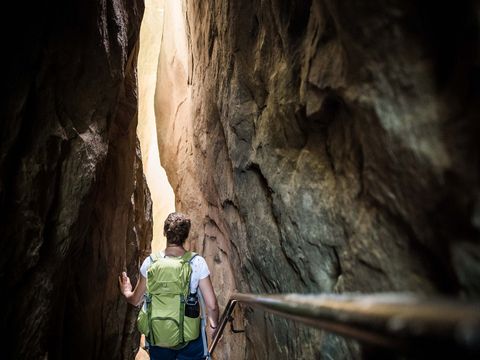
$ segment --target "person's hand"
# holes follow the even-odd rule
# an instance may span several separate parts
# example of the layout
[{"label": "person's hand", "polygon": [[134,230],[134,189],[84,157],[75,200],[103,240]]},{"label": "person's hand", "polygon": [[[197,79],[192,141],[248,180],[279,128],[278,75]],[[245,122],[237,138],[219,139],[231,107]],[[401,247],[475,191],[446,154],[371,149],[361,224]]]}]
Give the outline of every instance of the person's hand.
[{"label": "person's hand", "polygon": [[122,274],[123,275],[119,276],[119,283],[120,289],[123,295],[126,295],[126,293],[131,292],[132,292],[132,286],[130,280],[131,279],[127,276],[126,272],[122,272]]},{"label": "person's hand", "polygon": [[212,329],[209,324],[207,324],[206,329],[207,336],[210,344],[213,342],[215,334],[217,329]]},{"label": "person's hand", "polygon": [[207,323],[206,328],[206,330],[209,340],[210,338],[210,342],[212,342],[216,333],[218,328],[214,329]]},{"label": "person's hand", "polygon": [[[210,343],[212,343],[219,329],[219,325],[217,323],[217,327],[215,329],[210,326],[211,325],[207,323],[206,328],[207,335],[210,340]],[[219,340],[223,337],[223,333],[221,337]]]}]

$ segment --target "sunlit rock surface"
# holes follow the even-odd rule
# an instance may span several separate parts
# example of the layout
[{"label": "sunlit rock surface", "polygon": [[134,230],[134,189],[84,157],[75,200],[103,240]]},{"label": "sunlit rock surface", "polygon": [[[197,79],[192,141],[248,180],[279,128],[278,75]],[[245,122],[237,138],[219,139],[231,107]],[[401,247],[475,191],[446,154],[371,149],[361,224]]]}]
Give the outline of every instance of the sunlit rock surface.
[{"label": "sunlit rock surface", "polygon": [[[212,166],[204,167],[205,163],[199,163],[199,149],[197,143],[198,137],[207,140],[206,128],[199,114],[194,114],[192,106],[194,101],[201,101],[192,94],[191,75],[191,61],[187,36],[188,26],[186,22],[185,6],[179,1],[165,1],[164,30],[158,65],[157,84],[155,98],[155,110],[159,148],[162,163],[175,192],[176,209],[186,213],[192,218],[192,228],[187,246],[199,252],[207,259],[221,308],[226,305],[230,291],[235,288],[234,271],[228,261],[224,261],[230,252],[228,239],[209,217],[214,215],[209,209],[208,199],[205,198],[205,185],[199,182],[206,177],[211,185],[217,176]],[[227,360],[244,359],[245,344],[243,335],[232,335],[226,330],[224,340],[216,351]],[[222,137],[217,138],[218,132],[208,134],[210,151],[217,149]],[[232,184],[230,178],[219,179],[220,186]],[[204,241],[206,236],[218,245],[214,247],[210,246]],[[238,327],[244,326],[241,321]]]},{"label": "sunlit rock surface", "polygon": [[16,22],[2,21],[7,52],[3,83],[9,93],[3,98],[2,110],[0,154],[0,176],[1,208],[0,279],[2,286],[1,359],[108,359],[134,358],[140,335],[134,330],[135,312],[118,293],[118,274],[126,268],[133,275],[138,268],[139,258],[150,248],[151,232],[151,204],[148,190],[143,176],[140,152],[135,133],[137,120],[136,63],[138,33],[144,4],[136,1],[70,2],[52,1],[12,5],[4,9],[4,17]]},{"label": "sunlit rock surface", "polygon": [[138,71],[138,86],[139,90],[138,103],[138,122],[137,131],[142,151],[142,159],[144,172],[150,189],[152,200],[152,210],[153,230],[152,251],[158,251],[164,249],[166,240],[163,234],[163,224],[169,213],[175,211],[175,196],[160,162],[157,138],[155,114],[155,92],[157,80],[157,67],[159,59],[159,54],[163,36],[164,0],[145,0],[145,9],[140,32],[140,44],[137,67]]},{"label": "sunlit rock surface", "polygon": [[[451,4],[404,2],[307,1],[303,2],[255,1],[186,1],[187,38],[162,42],[156,100],[160,152],[176,195],[177,206],[194,217],[194,238],[197,248],[206,255],[223,306],[231,290],[259,293],[296,292],[361,292],[406,291],[429,294],[439,293],[471,298],[480,296],[479,197],[479,110],[478,7],[474,1]],[[248,359],[359,358],[358,345],[258,311],[248,311],[238,327],[246,326],[246,345],[230,353]],[[229,359],[229,351],[243,341],[242,335],[229,335],[217,357]]]}]

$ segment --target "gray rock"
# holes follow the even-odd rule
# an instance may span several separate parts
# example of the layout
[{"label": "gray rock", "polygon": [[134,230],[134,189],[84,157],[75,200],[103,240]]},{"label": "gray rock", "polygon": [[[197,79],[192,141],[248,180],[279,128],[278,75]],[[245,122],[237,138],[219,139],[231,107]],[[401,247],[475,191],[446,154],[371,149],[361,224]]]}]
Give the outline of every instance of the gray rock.
[{"label": "gray rock", "polygon": [[[196,218],[195,240],[211,265],[217,293],[233,290],[257,293],[296,292],[363,292],[406,291],[478,298],[478,220],[479,164],[479,114],[478,3],[471,1],[452,4],[397,2],[386,3],[320,0],[303,2],[253,1],[187,1],[186,11],[191,59],[188,81],[192,93],[191,118],[181,118],[191,131],[172,137],[172,132],[158,132],[162,157],[181,209]],[[322,332],[298,330],[302,327],[256,311],[245,311],[247,352],[237,357],[265,359],[361,358],[359,347]],[[213,219],[223,236],[212,242],[201,224]],[[158,112],[158,126],[165,130],[175,121]],[[216,271],[234,274],[229,282],[216,282]],[[178,105],[167,90],[156,95],[166,102],[172,97],[172,109]],[[235,340],[227,337],[223,350],[235,348]],[[214,265],[220,253],[222,260],[221,267]]]}]

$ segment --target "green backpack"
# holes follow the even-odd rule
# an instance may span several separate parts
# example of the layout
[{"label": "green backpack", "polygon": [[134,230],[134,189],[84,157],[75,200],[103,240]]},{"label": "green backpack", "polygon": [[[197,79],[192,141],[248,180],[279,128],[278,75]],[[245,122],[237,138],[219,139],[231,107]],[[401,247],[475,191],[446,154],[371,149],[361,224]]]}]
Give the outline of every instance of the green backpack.
[{"label": "green backpack", "polygon": [[147,272],[147,285],[146,302],[139,314],[137,324],[139,331],[145,335],[150,345],[172,348],[181,348],[189,341],[197,339],[200,333],[200,315],[195,318],[185,316],[185,303],[190,291],[190,280],[192,271],[191,262],[197,254],[187,251],[182,257],[163,257],[159,254],[151,255],[152,262]]}]

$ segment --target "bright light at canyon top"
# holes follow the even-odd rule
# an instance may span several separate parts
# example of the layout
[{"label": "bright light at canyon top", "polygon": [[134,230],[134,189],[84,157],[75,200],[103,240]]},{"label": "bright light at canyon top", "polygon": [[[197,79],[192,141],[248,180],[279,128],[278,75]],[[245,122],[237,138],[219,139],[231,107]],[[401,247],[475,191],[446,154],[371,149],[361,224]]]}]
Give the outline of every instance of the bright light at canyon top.
[{"label": "bright light at canyon top", "polygon": [[164,12],[164,0],[145,0],[145,10],[140,33],[140,48],[138,58],[138,122],[137,133],[140,143],[142,154],[143,168],[151,194],[153,210],[153,232],[152,251],[157,251],[163,248],[166,240],[163,236],[163,222],[167,215],[175,210],[175,199],[173,191],[162,166],[161,166],[157,140],[156,121],[154,107],[155,90],[157,81],[157,68],[162,39]]}]

